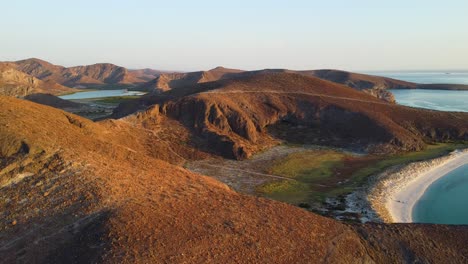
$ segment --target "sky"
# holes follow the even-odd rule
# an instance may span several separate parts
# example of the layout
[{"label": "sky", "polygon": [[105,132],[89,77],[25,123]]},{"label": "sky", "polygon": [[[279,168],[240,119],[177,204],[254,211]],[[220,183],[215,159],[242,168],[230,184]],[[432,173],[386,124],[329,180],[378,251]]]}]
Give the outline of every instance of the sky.
[{"label": "sky", "polygon": [[33,57],[43,59],[59,65],[70,66],[108,62],[131,68],[149,68],[180,71],[205,70],[219,66],[249,70],[267,68],[310,69],[330,68],[359,71],[404,70],[468,69],[468,0],[385,0],[248,0],[227,1],[201,0],[195,1],[173,0],[169,1],[147,0],[59,0],[0,0],[0,61],[11,61]]}]

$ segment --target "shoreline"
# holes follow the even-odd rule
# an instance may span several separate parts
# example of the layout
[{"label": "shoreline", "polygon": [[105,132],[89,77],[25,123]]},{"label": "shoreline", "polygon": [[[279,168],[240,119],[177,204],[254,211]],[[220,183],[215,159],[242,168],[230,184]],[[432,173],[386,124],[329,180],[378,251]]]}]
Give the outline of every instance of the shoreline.
[{"label": "shoreline", "polygon": [[412,212],[414,206],[432,183],[443,177],[448,173],[453,170],[468,163],[468,149],[457,150],[445,156],[430,160],[412,163],[404,166],[399,166],[388,170],[376,176],[371,185],[366,192],[369,209],[374,213],[373,215],[381,221],[388,223],[412,223]]}]

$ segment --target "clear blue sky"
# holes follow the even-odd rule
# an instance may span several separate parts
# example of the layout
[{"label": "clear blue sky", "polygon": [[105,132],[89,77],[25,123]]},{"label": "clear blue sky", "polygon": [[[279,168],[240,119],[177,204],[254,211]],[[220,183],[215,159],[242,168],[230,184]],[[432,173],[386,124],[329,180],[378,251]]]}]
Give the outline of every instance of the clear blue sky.
[{"label": "clear blue sky", "polygon": [[36,57],[67,66],[105,62],[110,62],[132,68],[148,67],[171,70],[187,70],[208,69],[220,65],[228,67],[245,69],[276,68],[304,69],[335,68],[350,70],[461,69],[468,69],[468,0],[425,1],[419,0],[318,0],[251,0],[223,1],[200,0],[196,1],[172,0],[159,1],[141,0],[82,0],[78,1],[56,0],[0,0],[0,60],[15,60],[32,57]]}]

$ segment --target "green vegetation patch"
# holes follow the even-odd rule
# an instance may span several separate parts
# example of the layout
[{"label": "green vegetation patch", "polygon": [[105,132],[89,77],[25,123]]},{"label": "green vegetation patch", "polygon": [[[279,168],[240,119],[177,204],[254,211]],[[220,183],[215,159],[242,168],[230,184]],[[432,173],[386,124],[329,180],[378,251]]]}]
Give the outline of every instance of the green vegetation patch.
[{"label": "green vegetation patch", "polygon": [[334,175],[334,170],[339,167],[343,166],[343,159],[349,155],[331,150],[314,150],[295,153],[289,155],[283,159],[276,162],[267,170],[269,174],[276,175],[293,179],[294,180],[287,180],[271,182],[261,186],[256,191],[270,198],[281,201],[296,204],[303,203],[309,201],[312,197],[316,197],[321,195],[315,191],[322,183],[330,180]]},{"label": "green vegetation patch", "polygon": [[268,171],[268,173],[276,175],[295,179],[302,182],[313,182],[330,177],[333,173],[333,169],[342,165],[342,160],[345,156],[345,154],[333,151],[308,151],[290,154],[286,158],[275,163]]},{"label": "green vegetation patch", "polygon": [[256,189],[261,194],[272,199],[295,204],[315,202],[322,202],[328,197],[336,197],[347,194],[364,185],[370,176],[375,175],[391,167],[434,158],[445,155],[454,150],[467,147],[468,145],[463,143],[441,143],[437,144],[429,145],[425,150],[414,152],[385,156],[368,155],[364,156],[356,156],[332,150],[319,150],[299,152],[291,154],[284,158],[275,162],[267,171],[270,174],[289,178],[293,180],[276,181],[267,183]]},{"label": "green vegetation patch", "polygon": [[268,183],[259,187],[257,191],[263,194],[272,199],[289,203],[294,204],[298,204],[302,202],[307,200],[310,192],[310,188],[307,184],[297,181],[285,180],[277,181]]}]

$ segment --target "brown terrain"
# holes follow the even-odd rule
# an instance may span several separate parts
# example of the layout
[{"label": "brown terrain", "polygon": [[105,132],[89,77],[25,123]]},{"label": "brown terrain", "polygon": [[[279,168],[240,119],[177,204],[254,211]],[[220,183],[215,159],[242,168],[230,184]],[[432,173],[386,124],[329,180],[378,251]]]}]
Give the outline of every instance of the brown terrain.
[{"label": "brown terrain", "polygon": [[[277,263],[467,263],[468,228],[463,226],[363,224],[349,224],[320,216],[294,206],[262,198],[237,193],[215,179],[192,172],[183,168],[187,161],[215,158],[245,159],[282,142],[338,146],[378,153],[402,152],[423,149],[427,143],[468,140],[468,114],[441,112],[404,107],[380,99],[347,82],[342,84],[321,79],[308,74],[271,70],[247,72],[218,68],[194,74],[165,74],[160,84],[147,88],[154,93],[121,104],[114,112],[114,119],[95,122],[52,107],[67,108],[61,100],[45,95],[28,96],[28,100],[51,105],[47,106],[10,97],[0,97],[0,263]],[[89,78],[111,78],[88,72]]]},{"label": "brown terrain", "polygon": [[432,89],[455,90],[468,90],[468,85],[442,84],[419,84],[383,77],[349,72],[337,70],[323,70],[301,71],[296,71],[281,69],[269,69],[257,71],[245,71],[218,67],[208,71],[203,71],[186,73],[162,74],[155,79],[139,86],[138,89],[146,91],[159,93],[174,89],[178,89],[183,87],[192,86],[196,84],[203,83],[225,79],[233,79],[266,73],[294,73],[306,76],[318,78],[345,85],[354,89],[362,91],[388,102],[395,102],[394,96],[387,89]]},{"label": "brown terrain", "polygon": [[158,108],[158,114],[176,120],[193,131],[194,137],[192,141],[208,151],[229,158],[242,159],[250,157],[254,153],[274,145],[281,141],[305,144],[321,144],[362,149],[376,153],[386,153],[402,151],[422,150],[427,142],[438,142],[468,139],[468,113],[448,113],[410,108],[385,102],[365,93],[334,83],[293,73],[267,73],[259,72],[258,74],[183,87],[160,94],[147,95],[137,100],[122,104],[115,110],[114,117],[120,117],[152,105]]},{"label": "brown terrain", "polygon": [[[64,67],[34,58],[29,59],[11,62],[0,62],[3,68],[18,71],[27,75],[20,77],[12,77],[10,73],[3,77],[3,83],[9,83],[8,91],[4,91],[2,95],[10,95],[23,96],[25,92],[23,81],[14,86],[18,79],[33,78],[43,81],[39,86],[44,88],[30,91],[26,94],[48,92],[54,94],[58,94],[70,92],[69,88],[80,88],[111,89],[126,88],[155,93],[162,93],[173,89],[177,89],[197,84],[211,82],[226,79],[233,79],[265,73],[293,73],[322,79],[345,85],[354,89],[362,91],[388,102],[395,102],[394,96],[387,89],[432,89],[455,90],[468,90],[468,85],[438,84],[419,84],[382,77],[336,70],[325,70],[295,71],[283,69],[268,69],[256,71],[247,71],[218,67],[210,70],[184,73],[159,71],[151,69],[129,69],[109,63],[100,63],[86,66]],[[11,92],[14,87],[18,87],[16,92]]]},{"label": "brown terrain", "polygon": [[139,90],[151,92],[160,93],[168,91],[173,89],[177,89],[201,83],[216,81],[222,79],[228,78],[231,76],[236,76],[244,71],[241,70],[229,69],[221,67],[218,67],[208,71],[203,71],[184,73],[168,73],[159,75],[158,77],[142,85],[137,88]]},{"label": "brown terrain", "polygon": [[[311,213],[293,206],[265,199],[239,194],[213,179],[192,173],[176,165],[191,155],[198,158],[208,154],[201,152],[195,153],[188,148],[172,146],[174,139],[167,138],[166,124],[173,124],[170,129],[180,141],[190,137],[191,130],[160,114],[158,107],[118,120],[111,120],[95,123],[64,111],[9,97],[0,97],[0,214],[0,262],[73,263],[214,263],[227,262],[272,263],[413,263],[442,262],[463,263],[467,261],[468,228],[464,227],[421,225],[349,225]],[[346,96],[362,95],[361,99],[382,103],[374,98],[347,88],[350,92]],[[234,89],[225,88],[231,98],[240,87]],[[303,77],[294,75],[298,88]],[[203,102],[203,95],[190,96]],[[264,96],[256,96],[261,100],[270,100]],[[220,94],[208,94],[216,99]],[[306,78],[305,82],[318,80]],[[166,108],[177,107],[168,104]]]},{"label": "brown terrain", "polygon": [[100,87],[105,88],[109,86],[132,86],[137,84],[146,82],[152,74],[152,79],[160,73],[147,69],[148,70],[136,70],[132,71],[122,67],[107,63],[101,63],[92,65],[71,67],[67,68],[62,66],[55,65],[45,61],[33,58],[14,62],[7,62],[5,64],[29,75],[44,81],[52,81],[63,85],[69,87],[87,88],[88,87]]},{"label": "brown terrain", "polygon": [[24,96],[35,93],[67,94],[66,93],[76,92],[77,90],[63,86],[59,84],[52,81],[43,81],[39,79],[24,73],[7,64],[0,63],[0,95],[12,96],[19,97]]}]

